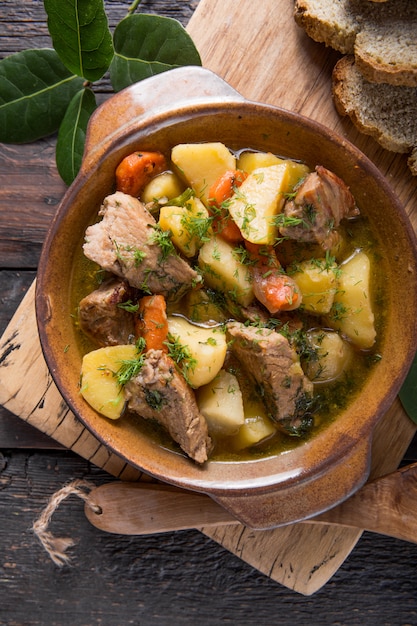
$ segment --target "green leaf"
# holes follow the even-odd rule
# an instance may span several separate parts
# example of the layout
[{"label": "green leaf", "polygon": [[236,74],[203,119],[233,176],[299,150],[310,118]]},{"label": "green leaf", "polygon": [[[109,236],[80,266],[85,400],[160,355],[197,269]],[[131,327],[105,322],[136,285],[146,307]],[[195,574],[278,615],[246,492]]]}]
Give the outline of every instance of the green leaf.
[{"label": "green leaf", "polygon": [[59,130],[56,151],[56,162],[59,174],[66,184],[69,185],[73,182],[80,168],[84,149],[87,125],[91,115],[97,106],[94,94],[90,88],[85,88],[76,94],[69,105]]},{"label": "green leaf", "polygon": [[51,49],[39,49],[20,52],[0,60],[0,142],[7,143],[20,143],[31,142],[51,134],[57,131],[62,120],[69,102],[74,94],[82,86],[83,80],[73,74],[63,65],[55,51]]},{"label": "green leaf", "polygon": [[90,81],[94,81],[100,79],[108,69],[114,54],[111,34],[109,30],[107,18],[102,0],[44,0],[45,9],[48,15],[48,28],[53,41],[54,47],[66,67],[76,74]]},{"label": "green leaf", "polygon": [[192,40],[186,31],[178,21],[171,18],[145,14],[129,15],[117,25],[114,34],[115,55],[110,67],[110,77],[114,90],[118,91],[140,80],[176,67],[187,65],[201,65],[201,60],[198,52]]},{"label": "green leaf", "polygon": [[417,354],[414,358],[413,362],[399,393],[399,397],[404,409],[411,420],[417,424]]}]

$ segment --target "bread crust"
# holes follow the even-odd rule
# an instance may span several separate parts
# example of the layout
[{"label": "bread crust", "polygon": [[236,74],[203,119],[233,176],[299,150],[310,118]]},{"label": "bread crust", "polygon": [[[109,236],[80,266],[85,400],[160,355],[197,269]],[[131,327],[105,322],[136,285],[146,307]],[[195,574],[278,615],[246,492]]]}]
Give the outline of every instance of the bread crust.
[{"label": "bread crust", "polygon": [[417,2],[413,0],[391,0],[386,2],[362,0],[295,0],[294,9],[295,22],[314,40],[325,44],[344,54],[354,54],[358,67],[369,82],[384,83],[413,87],[417,85]]},{"label": "bread crust", "polygon": [[417,86],[417,68],[413,67],[406,63],[399,61],[392,65],[385,62],[380,62],[365,49],[355,45],[355,59],[357,68],[368,82],[380,84],[385,83],[397,86],[404,86],[413,87]]},{"label": "bread crust", "polygon": [[297,24],[304,29],[308,36],[317,42],[322,43],[344,54],[348,54],[353,52],[355,40],[359,31],[355,19],[350,19],[346,11],[343,3],[337,3],[333,6],[333,10],[327,15],[325,2],[324,4],[324,11],[320,10],[319,3],[309,0],[296,0],[294,6],[294,18]]},{"label": "bread crust", "polygon": [[411,153],[408,159],[408,165],[412,174],[417,176],[417,88],[408,88],[389,85],[378,85],[367,82],[356,66],[354,55],[343,56],[337,63],[333,71],[332,80],[332,94],[336,110],[342,116],[348,116],[359,131],[373,137],[383,148],[398,153]]}]

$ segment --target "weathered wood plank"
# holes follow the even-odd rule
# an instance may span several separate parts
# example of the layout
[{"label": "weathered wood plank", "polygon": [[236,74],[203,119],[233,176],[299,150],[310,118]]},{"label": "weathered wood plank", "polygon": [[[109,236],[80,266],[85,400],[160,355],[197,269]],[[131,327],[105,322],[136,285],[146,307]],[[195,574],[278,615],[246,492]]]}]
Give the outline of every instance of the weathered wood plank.
[{"label": "weathered wood plank", "polygon": [[32,271],[6,270],[0,270],[0,300],[1,304],[0,311],[0,336],[4,331],[9,321],[23,299],[24,296],[35,278],[36,272]]},{"label": "weathered wood plank", "polygon": [[[230,49],[234,48],[238,46],[237,50],[240,51],[240,57],[238,54],[232,63],[228,64],[227,69],[226,67],[227,74],[226,78],[230,78],[230,82],[235,83],[236,88],[242,84],[242,92],[249,97],[249,92],[250,91],[246,91],[245,82],[245,77],[247,74],[247,65],[245,65],[253,55],[253,44],[258,41],[262,43],[260,39],[254,38],[250,44],[243,43],[242,33],[236,27],[234,31],[227,28],[227,24],[229,23],[229,27],[232,22],[231,18],[233,11],[240,11],[240,5],[230,2],[231,3],[225,2],[229,9],[226,13],[223,32],[219,29],[212,41],[207,41],[207,30],[206,26],[213,19],[213,15],[216,15],[216,5],[218,9],[223,8],[221,3],[216,0],[213,0],[208,9],[208,3],[206,3],[205,12],[201,14],[204,19],[204,24],[200,25],[198,31],[196,29],[196,34],[198,33],[198,41],[201,46],[205,48],[205,55],[206,65],[210,66],[211,62],[215,68],[216,63],[224,62],[224,52],[221,51],[226,37]],[[285,104],[285,96],[289,94],[291,89],[293,94],[297,97],[297,105],[298,109],[306,114],[312,114],[313,118],[320,108],[315,106],[313,101],[305,97],[307,93],[300,93],[297,95],[294,90],[295,82],[281,85],[284,90],[282,100],[274,103],[279,104]],[[152,619],[156,623],[160,624],[165,622],[172,621],[172,595],[169,604],[169,613],[164,613],[164,603],[157,607],[156,612],[152,612],[143,614],[139,612],[140,616],[140,620],[144,619],[146,623],[152,623]],[[385,163],[380,167],[395,173],[394,180],[394,186],[398,185],[399,190],[402,185],[401,178],[405,171],[402,162],[398,159],[394,159],[394,163],[384,154]],[[330,615],[332,619],[339,619],[343,624],[344,612],[336,617],[330,612],[323,614],[324,619],[320,619],[320,615],[318,616],[316,611],[313,613],[310,610],[308,613],[300,612],[296,610],[292,616],[292,621],[299,619],[302,624],[301,620],[305,619],[304,623],[309,623],[312,621],[312,615],[318,619],[319,619],[320,623],[326,624],[326,620]],[[200,601],[198,604],[193,607],[186,606],[188,607],[193,615],[193,623],[194,623],[196,615],[202,616],[203,620],[201,623],[205,620],[207,624],[213,624],[217,618],[217,614],[215,617],[213,622],[213,609],[208,601],[208,613],[203,609],[202,613],[199,609]],[[229,619],[233,622],[237,621],[240,623],[244,623],[249,614],[245,595],[245,599],[242,600],[244,604],[242,605],[243,611],[242,613],[237,606],[233,608],[233,613],[228,613],[225,619]],[[259,80],[252,85],[253,93],[250,97],[262,99],[268,102],[268,84],[260,79],[258,75]],[[280,63],[282,58],[283,67],[285,68],[285,50],[280,49],[279,46],[273,51],[273,56],[267,58],[270,65],[270,67],[279,67],[279,61]],[[271,20],[265,20],[265,28],[270,34],[275,28],[277,33],[279,24],[278,20],[282,18],[282,11],[279,17],[277,12],[276,17],[271,10],[270,16]],[[268,605],[266,602],[265,608],[268,609],[264,616],[259,611],[257,607],[256,612],[256,619],[263,619],[267,622],[270,615],[275,613],[279,608],[277,604]],[[48,623],[63,623],[59,621],[63,616],[61,612],[57,613],[56,610],[56,604],[51,608],[50,603],[45,599],[45,604],[48,603],[51,609],[48,614]],[[308,53],[317,54],[318,49],[315,44],[312,44],[305,39],[302,45],[304,45]],[[320,80],[322,80],[329,76],[330,64],[328,61],[321,69]],[[367,149],[369,150],[369,155],[378,158],[380,157],[381,149],[374,145]],[[76,615],[80,605],[79,597],[72,598],[71,593],[65,597],[70,603],[73,599],[73,605],[76,610]],[[113,611],[109,609],[108,613],[111,617],[108,623],[113,624],[119,622],[120,614],[119,612],[116,617]],[[323,106],[321,109],[321,115],[329,106],[328,95],[322,94]],[[89,596],[88,601],[83,595],[81,602],[83,607],[84,607],[91,611],[91,596]],[[385,620],[390,619],[391,613],[384,612],[383,617],[380,613],[376,622],[379,624]],[[36,232],[37,222],[35,228],[30,232],[35,246],[38,245],[38,235],[39,231]],[[95,567],[98,561],[91,562],[88,558],[91,555],[88,555],[85,566],[87,570]],[[351,128],[339,121],[336,123],[341,125],[338,127],[347,129],[347,134],[352,137],[356,136],[349,133],[352,133]],[[18,613],[17,620],[27,623],[19,606],[17,609]],[[208,579],[208,585],[213,580],[212,576],[215,575],[215,568],[212,567],[210,571],[210,576]],[[24,244],[29,242],[25,242],[24,237],[19,236],[19,241],[22,245],[21,255],[23,255]],[[185,581],[183,580],[179,592],[176,587],[172,590],[174,594],[183,592],[183,585]],[[402,615],[406,621],[408,618],[411,624],[412,622],[412,615],[408,613]],[[25,208],[23,211],[23,218],[26,219],[30,216],[30,212]],[[46,493],[45,485],[38,484],[42,489],[37,493],[42,494]],[[409,200],[411,201],[414,192],[411,186],[408,195]],[[200,600],[208,597],[204,593],[206,588],[201,590]],[[53,214],[53,209],[51,212],[47,212],[46,221],[50,220]],[[229,581],[229,586],[226,585],[226,589],[232,587],[232,590],[236,582]],[[4,213],[5,224],[10,217],[10,213]],[[256,16],[257,6],[250,6],[250,11],[254,11]],[[35,193],[39,207],[41,207],[40,196]],[[103,563],[104,568],[108,567],[109,562],[107,558]],[[120,547],[120,540],[112,550],[118,550]],[[42,617],[34,616],[38,621],[32,623],[41,623]],[[254,622],[254,614],[251,615],[249,624]],[[145,8],[151,4],[145,1],[142,6]],[[398,618],[398,610],[396,610],[393,619]],[[372,608],[371,615],[375,616],[375,607]],[[27,562],[33,563],[33,557],[32,555]],[[34,2],[33,5],[39,7],[40,2]],[[318,62],[320,62],[321,54],[319,53],[317,57]],[[193,574],[193,579],[191,582],[191,586],[194,581],[194,568],[192,568]],[[241,567],[245,567],[238,562],[239,572]],[[25,587],[25,590],[30,589],[34,591],[33,587]],[[223,624],[223,613],[220,620],[217,620]],[[33,180],[31,189],[35,189],[35,185]],[[32,253],[32,258],[36,258],[36,252]],[[358,143],[360,144],[363,139],[358,137]],[[41,224],[41,229],[45,227],[43,220]],[[18,267],[18,265],[9,265],[6,267]],[[117,578],[123,578],[124,571]],[[77,584],[75,580],[71,578],[71,583]],[[291,80],[294,81],[294,73],[292,73]],[[103,94],[105,91],[105,83],[103,83]],[[356,604],[349,604],[350,608],[354,607]],[[16,611],[16,602],[12,610]],[[13,619],[16,619],[16,613],[13,613]],[[73,614],[71,616],[72,624],[74,620]],[[365,623],[372,624],[368,619]],[[8,8],[13,8],[9,2]],[[73,516],[71,513],[71,524],[73,520]],[[57,602],[57,598],[55,596],[53,601]],[[304,606],[310,606],[307,601]],[[264,38],[266,31],[261,34]],[[14,476],[16,476],[18,472],[14,471]],[[142,591],[146,591],[146,587],[143,587]],[[182,604],[180,607],[180,614],[182,617],[181,608]],[[150,571],[152,574],[152,570],[148,570],[148,577]],[[303,70],[302,64],[299,71]],[[92,623],[90,618],[87,623]],[[219,591],[223,588],[219,585]],[[116,590],[120,593],[120,587]],[[110,3],[115,4],[119,5],[121,3]],[[48,168],[50,166],[51,160],[49,162]],[[188,549],[184,545],[184,550]],[[29,262],[26,258],[25,263]],[[52,483],[47,484],[51,487]],[[275,586],[271,589],[276,590]],[[36,588],[37,596],[39,593]],[[314,607],[311,603],[310,608]],[[196,28],[195,23],[194,21],[194,28]],[[41,34],[42,38],[45,34]],[[239,60],[237,60],[237,56],[239,56]],[[265,94],[265,98],[263,98],[263,94]],[[50,154],[48,158],[52,158]],[[63,474],[60,478],[64,478]],[[289,569],[287,573],[291,573]],[[152,575],[150,575],[150,579],[152,579]],[[291,599],[295,598],[291,595]],[[221,602],[219,606],[223,606]],[[95,617],[97,617],[97,613],[95,613]],[[327,623],[335,623],[333,621]],[[237,603],[233,602],[234,606]],[[102,619],[101,614],[99,619]],[[174,8],[175,4],[171,6]],[[9,204],[9,211],[10,209],[10,202]],[[3,3],[2,8],[5,6]],[[25,265],[27,268],[29,265]],[[174,602],[174,608],[176,606]],[[102,620],[100,623],[104,623]],[[184,620],[182,623],[186,623]],[[257,598],[252,598],[253,600]]]},{"label": "weathered wood plank", "polygon": [[84,478],[97,485],[108,481],[108,475],[72,453],[62,452],[34,453],[17,451],[0,457],[0,544],[1,548],[0,623],[19,626],[114,626],[131,624],[135,626],[193,626],[197,623],[201,626],[272,624],[305,626],[309,624],[355,626],[397,626],[417,623],[416,572],[417,546],[365,533],[359,544],[327,586],[311,599],[299,596],[261,574],[197,531],[186,531],[142,537],[129,537],[102,533],[90,525],[83,513],[83,502],[74,496],[64,501],[53,517],[50,529],[55,536],[72,538],[78,543],[69,551],[73,565],[60,570],[54,565],[31,531],[31,527],[52,494],[74,478]]},{"label": "weathered wood plank", "polygon": [[[0,267],[36,269],[43,241],[47,230],[66,188],[57,172],[55,164],[55,151],[56,137],[52,136],[34,143],[22,145],[8,145],[0,144]],[[0,14],[0,58],[28,48],[52,47],[46,24],[46,16],[42,0],[33,0],[29,3],[18,4],[13,0],[5,0],[1,3]],[[140,12],[155,13],[178,19],[182,24],[186,25],[199,0],[168,3],[163,0],[142,0]],[[105,3],[108,10],[110,30],[127,14],[130,2],[115,1]],[[112,93],[107,73],[104,78],[93,85],[99,104]]]},{"label": "weathered wood plank", "polygon": [[54,440],[28,424],[16,416],[7,411],[4,407],[0,407],[0,449],[4,450],[9,449],[19,449],[44,450],[51,449],[55,450],[64,449],[64,447]]},{"label": "weathered wood plank", "polygon": [[26,145],[0,145],[0,267],[36,269],[43,241],[58,204],[66,188],[55,168],[55,140],[49,139]]},{"label": "weathered wood plank", "polygon": [[[51,47],[51,42],[46,23],[46,15],[42,0],[31,0],[25,3],[19,3],[14,0],[2,0],[1,4],[0,25],[0,58],[30,48]],[[138,12],[159,14],[179,20],[185,26],[197,6],[199,0],[182,0],[175,2],[166,2],[166,0],[142,0]],[[105,6],[109,21],[109,26],[112,31],[117,23],[126,16],[131,3],[130,1],[116,0],[105,0]]]},{"label": "weathered wood plank", "polygon": [[[19,417],[15,416],[2,406],[0,406],[0,448],[12,448],[16,447],[23,448],[37,447],[42,448],[61,448],[59,444],[36,429],[23,422]],[[0,270],[0,336],[4,331],[13,314],[16,310],[35,277],[35,271],[20,271]]]},{"label": "weathered wood plank", "polygon": [[[63,447],[52,439],[11,413],[1,405],[0,407],[0,448],[28,448],[59,449]],[[35,277],[35,271],[28,271],[0,270],[0,336],[3,333],[10,319],[18,307]]]}]

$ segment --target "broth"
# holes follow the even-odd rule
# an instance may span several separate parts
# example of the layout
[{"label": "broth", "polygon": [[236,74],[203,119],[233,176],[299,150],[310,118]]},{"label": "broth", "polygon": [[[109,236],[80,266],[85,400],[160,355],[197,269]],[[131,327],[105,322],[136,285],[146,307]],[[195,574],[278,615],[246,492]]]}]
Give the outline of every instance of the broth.
[{"label": "broth", "polygon": [[[209,460],[230,461],[251,460],[283,453],[305,443],[334,421],[343,410],[360,392],[366,382],[370,370],[380,357],[380,350],[384,331],[386,311],[384,305],[387,299],[386,286],[384,282],[384,262],[377,236],[366,216],[366,207],[360,207],[361,216],[352,220],[344,220],[339,227],[343,243],[342,249],[338,250],[334,258],[338,266],[360,250],[365,252],[370,261],[371,272],[372,306],[375,317],[376,340],[372,347],[364,350],[352,345],[352,357],[349,365],[337,379],[331,382],[314,382],[314,394],[317,399],[312,426],[301,436],[292,436],[278,429],[272,434],[254,445],[238,449],[235,443],[235,435],[220,436],[215,433],[210,433],[215,446]],[[187,294],[177,303],[168,305],[168,313],[184,317],[193,324],[204,325],[211,324],[217,312],[219,325],[230,319],[246,322],[245,318],[236,315],[236,309],[224,305],[224,294],[210,287],[204,292],[208,298],[202,304],[191,302]],[[75,258],[71,295],[76,325],[78,304],[85,295],[96,289],[106,274],[101,268],[84,256],[81,242]],[[316,258],[317,246],[283,239],[275,248],[280,263],[289,275],[297,270],[297,265],[304,260]],[[283,316],[270,314],[267,326],[279,332],[285,331],[288,320],[294,317],[301,326],[298,331],[301,337],[313,328],[329,329],[328,317],[309,313],[300,308]],[[138,415],[125,411],[121,419],[132,421],[140,433],[155,440],[162,446],[175,451],[180,451],[179,447],[156,421],[142,419]],[[224,367],[235,374],[241,388],[244,401],[253,396],[262,401],[257,385],[249,380],[244,368],[228,350]],[[96,344],[80,330],[77,334],[81,355],[97,348]],[[301,362],[304,368],[302,353]]]}]

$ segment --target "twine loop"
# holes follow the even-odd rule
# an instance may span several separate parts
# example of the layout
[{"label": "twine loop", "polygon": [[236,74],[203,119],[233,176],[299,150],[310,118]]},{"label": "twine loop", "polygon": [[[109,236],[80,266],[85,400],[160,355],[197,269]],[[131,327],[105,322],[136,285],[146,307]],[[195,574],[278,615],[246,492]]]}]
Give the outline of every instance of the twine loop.
[{"label": "twine loop", "polygon": [[72,495],[76,495],[89,505],[96,514],[102,514],[101,507],[93,503],[89,498],[90,491],[95,488],[95,484],[83,479],[75,479],[55,492],[50,498],[47,505],[41,513],[39,517],[33,524],[32,529],[42,545],[54,563],[60,567],[70,564],[71,558],[66,554],[66,550],[77,543],[72,539],[68,537],[55,537],[48,529],[51,519],[53,515],[63,500]]}]

